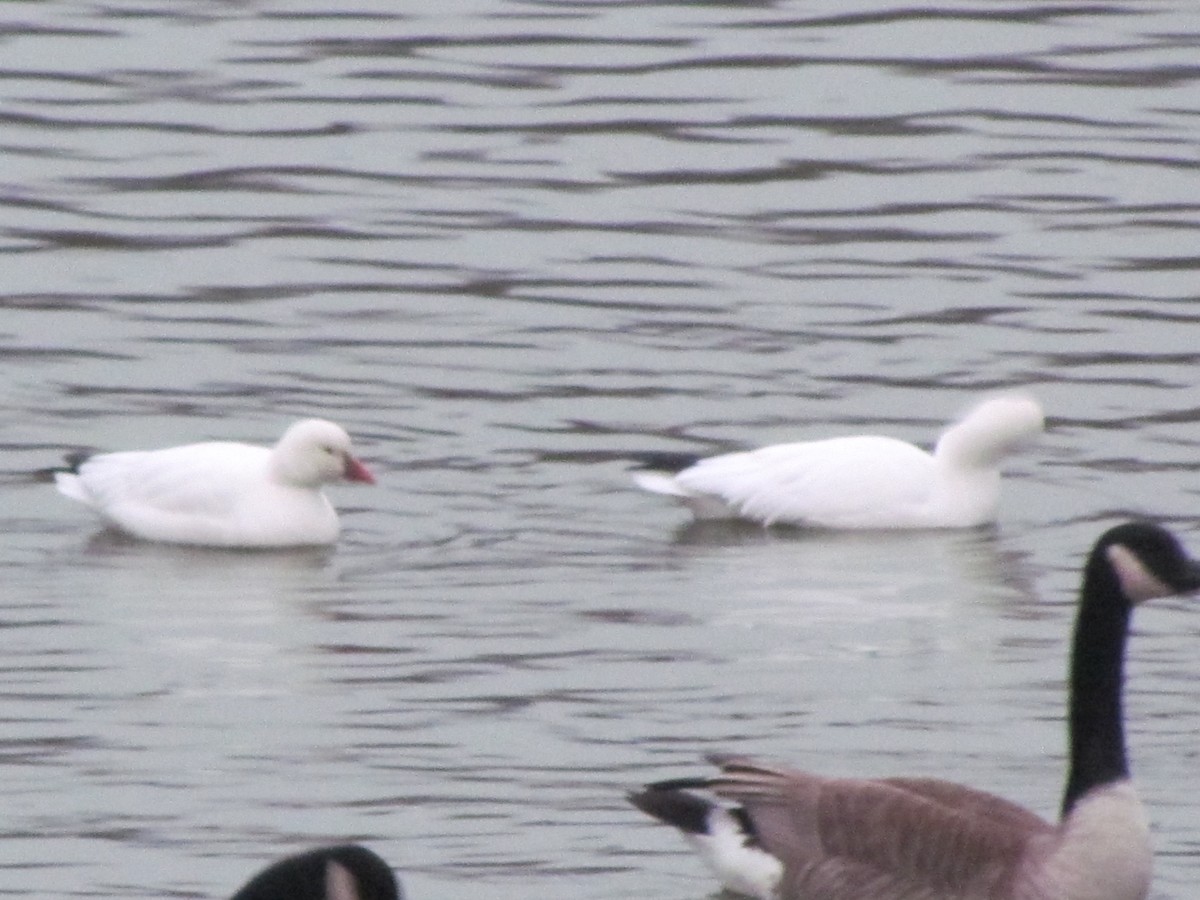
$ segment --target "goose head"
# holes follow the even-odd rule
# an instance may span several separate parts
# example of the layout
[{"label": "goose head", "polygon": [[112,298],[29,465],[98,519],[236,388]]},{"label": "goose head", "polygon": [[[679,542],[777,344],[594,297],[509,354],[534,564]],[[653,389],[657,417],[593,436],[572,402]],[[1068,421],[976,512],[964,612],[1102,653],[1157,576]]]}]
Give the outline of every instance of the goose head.
[{"label": "goose head", "polygon": [[289,427],[272,450],[272,469],[281,482],[297,486],[312,487],[341,480],[374,484],[374,478],[366,467],[353,455],[350,438],[344,429],[332,422],[318,419],[311,419],[298,422]]},{"label": "goose head", "polygon": [[1160,597],[1190,593],[1200,590],[1200,564],[1189,556],[1172,533],[1153,523],[1135,521],[1116,526],[1103,534],[1096,544],[1085,568],[1085,583],[1090,580],[1113,588],[1132,606]]},{"label": "goose head", "polygon": [[389,866],[377,854],[359,845],[348,844],[320,848],[281,859],[260,872],[242,887],[230,900],[403,900],[403,893]]},{"label": "goose head", "polygon": [[964,469],[992,469],[1016,450],[1021,443],[1044,430],[1045,424],[1044,413],[1040,404],[1032,396],[1015,393],[994,396],[982,402],[944,432],[937,442],[935,456],[940,460]]}]

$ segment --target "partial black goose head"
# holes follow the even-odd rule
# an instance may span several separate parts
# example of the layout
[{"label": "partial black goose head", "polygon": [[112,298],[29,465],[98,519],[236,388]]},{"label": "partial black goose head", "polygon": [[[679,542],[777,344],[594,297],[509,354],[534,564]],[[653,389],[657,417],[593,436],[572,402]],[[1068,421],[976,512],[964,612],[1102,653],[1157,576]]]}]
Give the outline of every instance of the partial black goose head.
[{"label": "partial black goose head", "polygon": [[391,869],[378,855],[360,845],[340,845],[320,848],[282,859],[260,872],[240,889],[230,900],[403,900],[402,891]]},{"label": "partial black goose head", "polygon": [[1158,597],[1200,591],[1200,563],[1190,557],[1173,534],[1161,526],[1150,522],[1134,521],[1111,528],[1099,538],[1089,558],[1085,571],[1085,591],[1089,578],[1096,579],[1096,588],[1100,589],[1106,580],[1103,569],[1110,569],[1121,594],[1131,606]]}]

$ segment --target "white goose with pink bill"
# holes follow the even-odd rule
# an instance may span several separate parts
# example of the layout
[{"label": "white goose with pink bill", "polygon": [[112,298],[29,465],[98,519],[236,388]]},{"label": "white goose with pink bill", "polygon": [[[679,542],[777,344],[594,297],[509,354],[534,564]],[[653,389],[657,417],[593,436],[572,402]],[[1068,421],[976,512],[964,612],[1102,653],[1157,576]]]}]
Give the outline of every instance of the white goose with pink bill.
[{"label": "white goose with pink bill", "polygon": [[350,438],[340,426],[318,418],[293,423],[272,448],[225,441],[204,442],[158,450],[69,455],[67,468],[52,471],[59,492],[93,509],[109,526],[143,540],[192,545],[237,548],[272,548],[334,544],[340,532],[339,517],[321,487],[339,481],[375,483],[370,471],[353,455]]}]

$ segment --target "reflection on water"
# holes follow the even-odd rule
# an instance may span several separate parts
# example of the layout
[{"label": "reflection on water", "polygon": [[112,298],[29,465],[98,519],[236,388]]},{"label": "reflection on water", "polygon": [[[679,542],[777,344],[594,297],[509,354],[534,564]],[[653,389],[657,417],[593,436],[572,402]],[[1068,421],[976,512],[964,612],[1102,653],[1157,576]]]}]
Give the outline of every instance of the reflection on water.
[{"label": "reflection on water", "polygon": [[[16,896],[225,896],[264,860],[325,839],[363,838],[401,868],[414,898],[457,897],[482,878],[491,897],[702,898],[712,886],[674,836],[643,821],[621,798],[631,784],[691,769],[703,751],[737,749],[840,773],[925,773],[973,782],[1052,814],[1060,791],[1064,650],[1081,555],[1107,523],[1132,512],[1164,518],[1193,540],[1196,388],[1194,11],[1184,3],[989,9],[869,5],[453,2],[422,10],[365,0],[347,6],[148,3],[139,5],[7,4],[0,81],[3,426],[0,630],[5,634],[0,780],[7,812],[0,893]],[[1048,408],[1049,431],[1012,465],[995,529],[900,535],[818,535],[681,524],[682,514],[630,487],[622,455],[647,450],[702,452],[869,430],[923,443],[981,393],[1030,388]],[[271,442],[285,422],[314,414],[344,423],[381,481],[372,491],[334,492],[346,531],[338,547],[322,553],[238,554],[150,546],[112,537],[31,475],[71,448],[165,446],[216,437]],[[1196,729],[1190,607],[1144,609],[1132,647],[1129,739],[1159,847],[1154,900],[1189,897],[1199,867],[1190,766]]]}]

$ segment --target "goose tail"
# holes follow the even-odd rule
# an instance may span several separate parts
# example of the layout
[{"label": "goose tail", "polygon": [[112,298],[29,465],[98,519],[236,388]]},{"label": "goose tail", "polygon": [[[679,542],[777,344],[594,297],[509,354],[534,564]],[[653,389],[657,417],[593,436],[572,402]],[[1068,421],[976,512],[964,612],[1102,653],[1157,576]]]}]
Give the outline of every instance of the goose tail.
[{"label": "goose tail", "polygon": [[53,481],[60,493],[72,499],[89,505],[90,499],[78,476],[81,466],[94,454],[90,451],[77,451],[65,455],[63,465],[39,470],[34,474],[38,481]]},{"label": "goose tail", "polygon": [[638,792],[631,792],[627,797],[633,805],[650,816],[679,830],[687,842],[727,889],[735,893],[764,900],[773,899],[782,873],[782,863],[763,849],[756,836],[749,818],[741,808],[727,808],[690,792],[687,788],[703,788],[703,779],[680,779],[655,783]]}]

